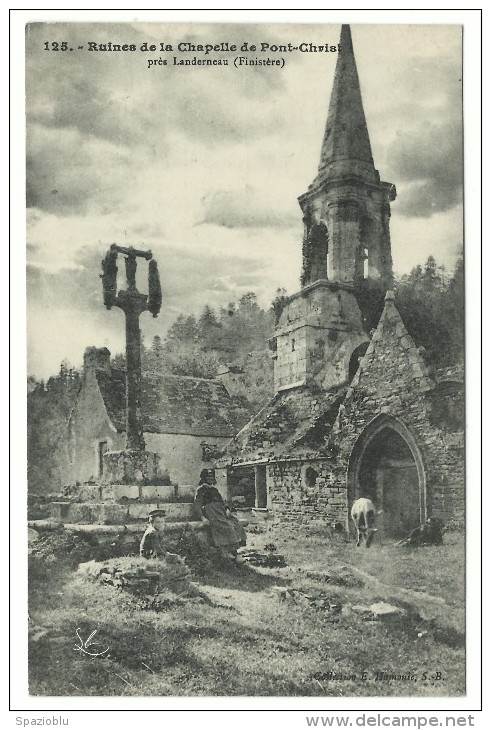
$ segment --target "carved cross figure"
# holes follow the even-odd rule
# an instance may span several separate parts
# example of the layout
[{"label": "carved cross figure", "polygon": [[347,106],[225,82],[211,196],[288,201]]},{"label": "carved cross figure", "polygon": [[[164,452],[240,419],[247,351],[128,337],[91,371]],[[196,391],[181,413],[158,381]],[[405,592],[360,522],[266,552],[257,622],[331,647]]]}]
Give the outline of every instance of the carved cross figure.
[{"label": "carved cross figure", "polygon": [[[108,310],[115,306],[123,310],[125,317],[126,343],[126,450],[144,450],[145,446],[141,416],[141,334],[139,324],[140,313],[149,310],[155,318],[160,311],[162,298],[161,289],[157,265],[150,251],[142,251],[131,247],[124,247],[112,244],[102,262],[103,301]],[[148,281],[148,295],[140,293],[136,286],[137,257],[149,260]],[[119,253],[125,256],[125,264],[127,289],[117,292],[117,258]]]}]

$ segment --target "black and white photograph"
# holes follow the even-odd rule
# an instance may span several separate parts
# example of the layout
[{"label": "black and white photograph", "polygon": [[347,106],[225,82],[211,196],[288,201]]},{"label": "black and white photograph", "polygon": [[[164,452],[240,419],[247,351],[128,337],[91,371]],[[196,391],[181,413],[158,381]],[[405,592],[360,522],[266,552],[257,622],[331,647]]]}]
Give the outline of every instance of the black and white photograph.
[{"label": "black and white photograph", "polygon": [[463,158],[463,27],[456,23],[56,22],[26,23],[27,450],[29,695],[38,698],[418,698],[422,701],[466,697],[466,519],[464,277]]}]

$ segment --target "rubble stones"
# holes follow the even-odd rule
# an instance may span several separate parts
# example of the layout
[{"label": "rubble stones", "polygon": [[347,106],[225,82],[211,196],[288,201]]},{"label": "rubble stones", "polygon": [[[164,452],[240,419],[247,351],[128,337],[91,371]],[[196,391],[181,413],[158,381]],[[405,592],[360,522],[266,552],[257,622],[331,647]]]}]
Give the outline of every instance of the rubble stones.
[{"label": "rubble stones", "polygon": [[303,590],[293,588],[276,586],[271,589],[271,595],[276,601],[294,604],[306,608],[318,610],[332,614],[336,614],[341,612],[342,606],[339,602],[333,601],[332,597],[327,594],[323,591],[315,588]]},{"label": "rubble stones", "polygon": [[136,593],[149,593],[156,594],[166,589],[179,593],[186,592],[189,586],[190,571],[181,557],[177,555],[167,554],[164,558],[153,560],[142,558],[115,558],[99,562],[94,560],[80,564],[78,572],[83,578],[120,588],[124,588]]},{"label": "rubble stones", "polygon": [[370,605],[369,609],[375,616],[380,618],[396,616],[403,616],[407,613],[405,610],[397,606],[392,605],[385,602],[378,602]]},{"label": "rubble stones", "polygon": [[267,568],[282,567],[286,567],[286,561],[283,555],[271,552],[260,552],[251,550],[240,553],[241,557],[245,563],[255,566]]}]

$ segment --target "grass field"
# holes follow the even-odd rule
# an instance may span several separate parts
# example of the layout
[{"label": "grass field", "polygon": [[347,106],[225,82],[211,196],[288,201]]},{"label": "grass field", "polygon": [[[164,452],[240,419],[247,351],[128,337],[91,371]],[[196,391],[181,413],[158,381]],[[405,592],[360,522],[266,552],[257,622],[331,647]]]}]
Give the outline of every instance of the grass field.
[{"label": "grass field", "polygon": [[[455,696],[465,694],[464,537],[459,533],[446,533],[444,546],[409,549],[375,543],[369,550],[320,535],[287,534],[274,527],[263,534],[251,535],[248,546],[260,549],[272,541],[287,560],[287,567],[271,569],[228,565],[195,578],[197,598],[174,597],[162,611],[149,610],[139,597],[115,588],[83,581],[68,562],[59,558],[34,571],[30,583],[30,693],[34,695],[199,696]],[[310,595],[320,592],[339,608],[333,611],[279,599],[277,586]],[[375,618],[361,607],[382,601],[403,608],[404,614],[391,619]],[[86,638],[94,631],[103,656],[91,657],[75,650],[78,634]],[[376,680],[376,672],[412,677],[416,679]]]}]

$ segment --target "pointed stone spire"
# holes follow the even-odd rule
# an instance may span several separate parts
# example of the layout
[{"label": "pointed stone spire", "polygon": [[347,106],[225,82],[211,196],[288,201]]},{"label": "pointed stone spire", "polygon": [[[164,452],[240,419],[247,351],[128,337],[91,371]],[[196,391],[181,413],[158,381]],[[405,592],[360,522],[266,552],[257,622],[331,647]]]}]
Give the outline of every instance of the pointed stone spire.
[{"label": "pointed stone spire", "polygon": [[359,175],[372,181],[378,178],[374,165],[369,136],[364,112],[358,75],[349,25],[342,25],[340,41],[340,49],[337,61],[326,126],[321,151],[318,178],[331,177],[349,173]]},{"label": "pointed stone spire", "polygon": [[410,348],[415,351],[417,350],[416,345],[408,333],[395,303],[395,294],[393,290],[387,290],[384,298],[385,304],[377,327],[371,339],[375,341],[383,338],[384,334],[392,330],[396,333],[397,337],[406,338],[405,343],[406,349]]},{"label": "pointed stone spire", "polygon": [[[358,286],[365,276],[382,279],[389,289],[393,280],[390,235],[390,203],[397,197],[394,184],[381,181],[373,161],[350,30],[349,26],[343,24],[333,85],[318,172],[308,191],[298,198],[303,213],[304,231],[302,250],[302,287],[326,278],[348,287]],[[323,237],[315,235],[320,224],[327,232]],[[326,252],[328,260],[325,266]]]}]

